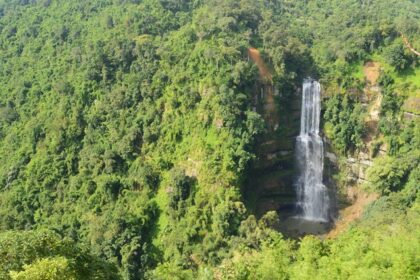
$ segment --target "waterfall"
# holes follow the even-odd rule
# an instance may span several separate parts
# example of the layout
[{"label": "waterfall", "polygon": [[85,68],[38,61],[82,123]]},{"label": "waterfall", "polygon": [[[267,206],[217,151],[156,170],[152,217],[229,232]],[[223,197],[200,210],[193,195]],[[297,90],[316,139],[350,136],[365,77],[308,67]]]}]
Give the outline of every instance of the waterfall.
[{"label": "waterfall", "polygon": [[297,204],[303,219],[317,221],[328,221],[329,198],[327,189],[322,181],[323,175],[323,162],[324,158],[323,151],[323,141],[319,135],[320,113],[320,84],[316,81],[309,79],[305,79],[303,85],[301,120],[301,127],[300,134],[297,138],[297,160],[300,173],[299,177],[296,183],[297,195]]}]

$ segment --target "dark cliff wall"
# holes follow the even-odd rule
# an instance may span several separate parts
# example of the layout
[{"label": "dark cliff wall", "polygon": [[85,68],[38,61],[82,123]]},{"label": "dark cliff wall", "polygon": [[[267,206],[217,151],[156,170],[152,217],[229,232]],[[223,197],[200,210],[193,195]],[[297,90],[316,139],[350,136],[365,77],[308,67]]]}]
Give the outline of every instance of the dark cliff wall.
[{"label": "dark cliff wall", "polygon": [[293,209],[296,198],[296,194],[293,184],[296,174],[294,163],[294,158],[295,138],[299,134],[300,124],[300,113],[301,97],[300,90],[294,90],[294,92],[286,95],[280,91],[270,82],[262,81],[255,86],[255,110],[263,116],[266,123],[266,133],[260,137],[256,150],[257,157],[252,163],[250,170],[249,175],[244,187],[244,196],[250,210],[259,217],[268,211],[275,210],[281,214],[283,212],[288,212]]}]

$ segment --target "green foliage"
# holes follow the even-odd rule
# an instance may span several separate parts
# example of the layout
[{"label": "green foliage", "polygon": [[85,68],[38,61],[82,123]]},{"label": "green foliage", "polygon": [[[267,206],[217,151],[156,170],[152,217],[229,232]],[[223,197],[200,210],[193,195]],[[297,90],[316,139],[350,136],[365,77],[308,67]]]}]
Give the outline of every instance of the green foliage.
[{"label": "green foliage", "polygon": [[[232,241],[233,247],[232,258],[226,258],[216,271],[222,275],[222,279],[288,279],[289,275],[288,270],[292,261],[293,251],[293,244],[289,241],[284,240],[279,233],[266,226],[264,222],[257,223],[254,216],[250,216],[246,221],[242,222],[240,229],[241,235]],[[274,214],[269,212],[267,215],[271,216]],[[270,219],[268,216],[264,219]]]},{"label": "green foliage", "polygon": [[351,99],[348,94],[344,95],[336,94],[331,97],[326,103],[326,108],[323,116],[327,130],[328,136],[332,141],[336,149],[343,154],[354,151],[356,148],[360,148],[362,144],[362,137],[364,136],[365,130],[364,116],[365,112],[361,104]]},{"label": "green foliage", "polygon": [[169,181],[170,188],[170,192],[169,197],[170,195],[169,207],[174,210],[182,213],[184,206],[182,205],[184,201],[188,198],[192,190],[192,179],[185,175],[185,171],[177,169],[172,169],[170,175],[170,183]]},{"label": "green foliage", "polygon": [[[398,69],[410,71],[418,59],[409,55],[397,37],[398,31],[404,32],[416,48],[419,8],[411,1],[352,1],[348,0],[282,1],[221,0],[199,1],[160,0],[128,1],[42,1],[0,0],[0,231],[0,278],[11,279],[198,279],[224,278],[229,279],[304,279],[312,275],[319,278],[348,278],[350,269],[356,270],[359,276],[391,275],[397,279],[416,274],[411,247],[404,254],[393,249],[414,239],[403,226],[401,239],[387,241],[385,248],[390,255],[389,259],[379,254],[379,240],[371,246],[355,231],[334,245],[311,238],[303,239],[299,249],[273,230],[278,219],[275,213],[269,213],[259,221],[247,214],[239,190],[255,152],[256,139],[265,129],[263,117],[252,109],[259,70],[248,60],[247,49],[252,46],[259,48],[273,73],[273,85],[280,91],[279,104],[286,113],[289,99],[306,76],[318,77],[345,90],[359,91],[363,83],[354,73],[354,65],[378,50]],[[402,99],[397,99],[390,81],[381,81],[385,89],[381,117],[381,131],[386,135],[392,156],[402,153],[396,162],[386,161],[381,170],[371,171],[375,189],[404,194],[401,199],[406,207],[414,207],[417,193],[418,169],[416,160],[403,160],[410,146],[418,146],[418,125],[399,124]],[[328,102],[324,116],[328,133],[338,150],[346,154],[360,147],[364,131],[362,105],[348,95],[335,95]],[[387,237],[378,232],[368,233],[375,241]],[[365,267],[360,264],[359,255],[364,257]],[[349,270],[340,270],[342,262]]]},{"label": "green foliage", "polygon": [[387,193],[391,192],[400,191],[406,182],[408,178],[410,173],[414,168],[415,166],[419,165],[419,155],[417,151],[410,154],[404,154],[397,157],[392,157],[378,158],[375,162],[374,168],[369,169],[368,175],[371,184],[375,191],[383,193]]},{"label": "green foliage", "polygon": [[398,155],[400,148],[404,148],[403,152],[419,144],[419,124],[415,120],[411,121],[404,121],[402,117],[401,107],[402,107],[405,96],[395,92],[394,80],[387,74],[383,74],[379,82],[382,86],[382,98],[380,114],[379,129],[384,136],[388,145],[388,153],[391,155]]},{"label": "green foliage", "polygon": [[76,278],[70,267],[67,259],[63,257],[57,257],[50,259],[42,259],[37,261],[33,264],[29,265],[24,265],[24,270],[21,272],[16,272],[12,271],[10,274],[12,280],[58,280],[62,279],[75,280]]},{"label": "green foliage", "polygon": [[294,264],[291,270],[292,278],[295,279],[310,279],[315,276],[316,279],[317,277],[319,267],[319,263],[323,261],[323,257],[328,256],[328,248],[325,248],[327,244],[323,244],[319,239],[310,236],[304,238],[301,242],[297,256],[297,260]]},{"label": "green foliage", "polygon": [[388,64],[389,64],[397,69],[398,71],[403,70],[409,65],[411,61],[410,57],[406,55],[405,51],[405,47],[402,42],[397,42],[399,43],[394,43],[386,48],[385,48],[384,52],[384,56]]},{"label": "green foliage", "polygon": [[78,245],[73,241],[68,238],[63,239],[58,235],[54,233],[46,231],[8,231],[0,234],[0,276],[4,279],[63,279],[64,275],[70,279],[118,279],[115,266],[105,262],[98,257],[92,254],[87,247]]}]

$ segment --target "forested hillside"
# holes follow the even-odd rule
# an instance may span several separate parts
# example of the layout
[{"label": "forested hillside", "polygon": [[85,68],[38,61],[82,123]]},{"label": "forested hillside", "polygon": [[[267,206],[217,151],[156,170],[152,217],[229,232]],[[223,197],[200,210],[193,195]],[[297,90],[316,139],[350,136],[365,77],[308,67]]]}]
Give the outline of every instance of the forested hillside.
[{"label": "forested hillside", "polygon": [[[415,0],[239,0],[71,0],[0,0],[0,279],[352,279],[417,279],[420,275],[420,74],[419,57],[413,50],[420,51],[420,3]],[[258,48],[272,73],[272,84],[279,93],[276,100],[279,114],[288,114],[288,100],[299,91],[303,78],[310,76],[319,79],[324,88],[323,119],[324,133],[338,157],[342,159],[368,147],[374,159],[362,187],[367,191],[378,193],[380,197],[365,210],[362,218],[338,237],[324,240],[310,235],[296,241],[286,238],[277,230],[278,214],[272,211],[258,218],[244,199],[243,188],[258,148],[258,140],[267,130],[267,123],[259,112],[254,110],[255,85],[259,83],[259,69],[248,56],[248,48]],[[381,64],[377,88],[380,96],[378,122],[372,126],[365,121],[369,112],[362,99],[366,82],[361,69],[367,60]],[[278,138],[288,134],[287,128],[279,125]],[[335,179],[340,187],[344,185],[341,172]]]}]

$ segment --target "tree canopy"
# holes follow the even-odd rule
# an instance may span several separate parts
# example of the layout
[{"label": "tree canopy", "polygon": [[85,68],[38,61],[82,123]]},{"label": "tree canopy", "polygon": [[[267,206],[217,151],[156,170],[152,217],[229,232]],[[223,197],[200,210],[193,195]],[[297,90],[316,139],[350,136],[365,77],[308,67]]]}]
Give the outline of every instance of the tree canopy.
[{"label": "tree canopy", "polygon": [[[0,264],[0,279],[347,279],[413,279],[418,276],[419,228],[418,182],[419,178],[419,121],[401,121],[403,98],[420,87],[414,79],[402,86],[397,78],[418,71],[419,58],[406,48],[400,34],[404,34],[415,49],[420,49],[420,7],[417,2],[406,0],[324,0],[302,1],[276,0],[105,0],[93,1],[35,0],[0,0]],[[258,69],[247,56],[249,47],[258,47],[273,71],[273,85],[283,98],[289,98],[309,74],[337,90],[325,105],[324,123],[338,152],[345,154],[358,149],[366,132],[363,121],[365,110],[353,92],[362,88],[364,82],[354,76],[354,65],[377,55],[389,66],[388,72],[380,76],[383,89],[380,129],[391,152],[370,171],[373,189],[384,194],[369,210],[360,224],[334,241],[322,241],[309,236],[298,242],[286,239],[270,225],[278,218],[271,211],[258,221],[244,205],[241,188],[255,154],[258,137],[267,130],[264,118],[254,110],[255,86],[259,82]],[[392,221],[379,219],[380,211],[395,217]],[[382,222],[374,229],[366,225],[378,219]],[[277,102],[286,113],[290,108]]]}]

